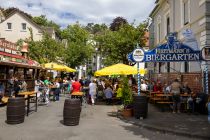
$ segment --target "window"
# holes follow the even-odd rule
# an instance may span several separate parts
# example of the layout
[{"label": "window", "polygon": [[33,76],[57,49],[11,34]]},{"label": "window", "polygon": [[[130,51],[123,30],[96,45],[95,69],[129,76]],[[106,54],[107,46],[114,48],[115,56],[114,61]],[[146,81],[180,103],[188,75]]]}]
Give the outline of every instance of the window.
[{"label": "window", "polygon": [[189,72],[189,63],[188,62],[184,62],[184,72]]},{"label": "window", "polygon": [[22,23],[22,30],[26,30],[26,23]]},{"label": "window", "polygon": [[7,29],[10,30],[12,29],[12,23],[7,23]]},{"label": "window", "polygon": [[167,67],[167,71],[169,74],[170,70],[170,62],[167,62],[167,66],[166,64]]},{"label": "window", "polygon": [[170,19],[171,18],[167,17],[166,22],[166,34],[167,36],[170,32]]},{"label": "window", "polygon": [[158,43],[162,40],[160,39],[161,33],[161,24],[159,23],[157,27],[157,31],[158,35],[157,33],[157,39]]},{"label": "window", "polygon": [[189,4],[188,0],[183,0],[183,24],[185,25],[189,23]]},{"label": "window", "polygon": [[157,43],[160,43],[161,39],[161,16],[159,15],[157,19]]},{"label": "window", "polygon": [[161,73],[161,70],[162,62],[159,62],[158,72]]}]

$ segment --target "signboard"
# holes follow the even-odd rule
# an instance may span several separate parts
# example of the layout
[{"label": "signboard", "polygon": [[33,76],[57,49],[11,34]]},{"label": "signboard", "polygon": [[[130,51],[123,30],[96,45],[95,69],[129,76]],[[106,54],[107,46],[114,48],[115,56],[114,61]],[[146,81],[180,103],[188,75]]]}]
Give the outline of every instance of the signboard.
[{"label": "signboard", "polygon": [[18,48],[20,47],[15,44],[11,42],[7,41],[4,39],[0,39],[0,51],[3,52],[9,53],[17,55],[21,55],[21,52],[17,49],[20,49]]},{"label": "signboard", "polygon": [[144,59],[144,50],[140,48],[138,48],[134,50],[132,54],[132,57],[135,62],[142,62]]},{"label": "signboard", "polygon": [[188,46],[184,44],[177,40],[175,36],[172,34],[168,36],[168,38],[167,43],[162,44],[151,50],[145,52],[141,49],[136,53],[140,55],[133,54],[135,55],[132,54],[135,53],[135,49],[134,52],[128,55],[128,60],[134,62],[183,62],[188,61],[186,62],[193,61],[203,61],[204,59],[202,56],[202,52],[199,50],[195,50]]},{"label": "signboard", "polygon": [[199,50],[198,43],[194,35],[192,30],[190,29],[186,29],[182,31],[182,34],[184,37],[183,45],[184,44],[190,47],[195,50]]}]

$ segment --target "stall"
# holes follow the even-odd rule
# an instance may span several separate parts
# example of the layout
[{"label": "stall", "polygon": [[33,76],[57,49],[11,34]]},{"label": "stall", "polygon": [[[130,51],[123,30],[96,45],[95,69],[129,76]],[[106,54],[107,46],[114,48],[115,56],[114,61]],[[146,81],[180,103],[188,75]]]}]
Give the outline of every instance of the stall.
[{"label": "stall", "polygon": [[22,81],[24,80],[27,84],[27,91],[33,91],[34,89],[34,81],[38,76],[41,69],[41,67],[38,62],[35,61],[30,59],[27,57],[28,49],[28,45],[26,44],[21,47],[11,42],[7,41],[4,39],[0,39],[0,81],[1,89],[3,92],[4,96],[8,96],[8,80],[13,76],[17,77],[19,81],[20,80]]}]

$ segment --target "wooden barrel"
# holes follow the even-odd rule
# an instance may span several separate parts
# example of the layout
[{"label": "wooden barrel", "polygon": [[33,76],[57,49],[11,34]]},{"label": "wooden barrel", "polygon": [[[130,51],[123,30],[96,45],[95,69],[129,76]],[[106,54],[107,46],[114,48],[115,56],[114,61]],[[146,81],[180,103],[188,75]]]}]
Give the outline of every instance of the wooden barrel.
[{"label": "wooden barrel", "polygon": [[134,117],[138,119],[141,117],[145,118],[147,117],[148,109],[148,104],[147,97],[145,96],[134,96]]},{"label": "wooden barrel", "polygon": [[17,124],[22,123],[24,122],[25,112],[25,99],[22,97],[18,97],[14,98],[10,98],[8,99],[7,110],[6,115],[7,113],[7,123],[10,124]]},{"label": "wooden barrel", "polygon": [[78,125],[79,123],[81,108],[81,103],[80,99],[66,99],[64,103],[63,117],[64,121],[63,120],[64,125],[71,126]]}]

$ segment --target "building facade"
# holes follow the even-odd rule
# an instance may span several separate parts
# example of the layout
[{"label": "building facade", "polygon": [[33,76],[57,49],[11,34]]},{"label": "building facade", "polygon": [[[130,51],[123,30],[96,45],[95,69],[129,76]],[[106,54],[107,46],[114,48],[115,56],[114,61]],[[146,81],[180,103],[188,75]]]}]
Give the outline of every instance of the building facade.
[{"label": "building facade", "polygon": [[13,10],[6,18],[0,10],[0,38],[3,38],[14,43],[15,43],[20,39],[24,39],[22,40],[29,39],[30,39],[31,35],[30,28],[31,30],[33,35],[33,39],[34,41],[38,41],[42,39],[44,33],[48,34],[50,38],[51,38],[57,41],[60,41],[60,39],[56,33],[55,29],[52,27],[42,27],[38,25],[30,18],[24,13],[18,10]]},{"label": "building facade", "polygon": [[[156,5],[150,15],[152,19],[152,23],[150,26],[150,47],[155,47],[162,43],[166,42],[166,37],[169,32],[177,32],[177,38],[182,41],[184,41],[184,37],[181,33],[186,29],[191,29],[194,34],[198,44],[198,48],[201,49],[206,46],[210,46],[210,24],[209,26],[210,20],[210,0],[156,0]],[[156,66],[155,70],[157,73],[176,72],[197,72],[201,71],[201,64],[198,62],[169,62],[167,63],[156,63],[155,66]]]},{"label": "building facade", "polygon": [[25,39],[30,37],[30,33],[29,28],[33,29],[32,30],[33,35],[33,39],[36,41],[41,40],[42,38],[43,33],[42,28],[35,23],[29,18],[25,15],[19,11],[18,10],[14,10],[6,17],[5,18],[0,24],[0,38],[5,38],[5,39],[14,43],[15,43],[20,39]]},{"label": "building facade", "polygon": [[[181,41],[185,41],[183,34],[183,30],[190,29],[193,33],[197,42],[197,48],[193,49],[200,49],[200,50],[204,47],[210,46],[210,0],[156,0],[156,5],[150,14],[152,21],[149,28],[150,37],[149,35],[150,49],[151,49],[161,44],[166,42],[166,36],[171,32],[177,32],[177,39]],[[201,87],[204,87],[203,78],[202,80],[203,74],[203,64],[200,62],[160,62],[158,63],[154,63],[154,67],[153,72],[158,80],[159,79],[164,77],[163,81],[170,80],[179,77],[184,81],[191,83],[191,87],[196,91],[201,90]]]}]

